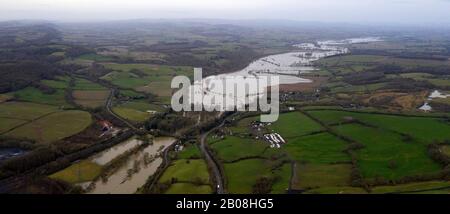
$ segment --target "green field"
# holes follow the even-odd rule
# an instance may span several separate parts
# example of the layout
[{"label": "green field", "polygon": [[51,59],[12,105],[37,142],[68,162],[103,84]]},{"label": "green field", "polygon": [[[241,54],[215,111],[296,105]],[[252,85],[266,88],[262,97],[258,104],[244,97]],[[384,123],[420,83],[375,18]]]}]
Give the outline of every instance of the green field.
[{"label": "green field", "polygon": [[413,183],[396,185],[394,186],[378,186],[371,189],[371,193],[378,194],[391,193],[412,192],[429,191],[437,189],[446,188],[446,192],[450,191],[450,182],[440,181],[429,181],[427,182]]},{"label": "green field", "polygon": [[54,106],[40,104],[25,102],[6,102],[0,104],[0,118],[10,118],[26,120],[32,120],[53,112],[58,111],[58,108]]},{"label": "green field", "polygon": [[436,141],[444,141],[450,139],[450,124],[442,119],[437,118],[425,117],[400,116],[394,115],[351,112],[326,110],[319,110],[315,111],[308,111],[312,116],[328,124],[336,124],[344,122],[346,118],[350,118],[357,119],[371,125],[409,135],[416,139],[417,141],[425,143],[432,143]]},{"label": "green field", "polygon": [[96,108],[104,106],[108,97],[110,93],[110,91],[106,90],[76,90],[72,92],[72,94],[75,103],[81,106],[89,108]]},{"label": "green field", "polygon": [[198,159],[202,157],[202,155],[198,147],[194,144],[189,144],[191,145],[185,145],[185,147],[183,149],[177,156],[178,159]]},{"label": "green field", "polygon": [[183,182],[196,182],[204,184],[209,184],[209,175],[206,163],[202,160],[190,160],[180,159],[182,160],[177,160],[173,162],[169,168],[164,172],[159,181],[161,183],[168,182],[170,183],[174,178],[176,181],[176,183]]},{"label": "green field", "polygon": [[271,194],[282,194],[286,193],[286,190],[288,190],[291,177],[292,173],[292,169],[291,164],[285,164],[281,167],[273,171],[275,179],[275,181],[272,186],[272,189]]},{"label": "green field", "polygon": [[165,110],[164,108],[158,105],[152,104],[144,100],[135,100],[133,101],[129,101],[119,104],[115,107],[113,109],[114,112],[123,118],[124,118],[131,121],[138,122],[143,122],[150,118],[150,117],[154,115],[154,113],[149,113],[148,111],[164,112]]},{"label": "green field", "polygon": [[328,133],[321,133],[319,134],[311,135],[292,139],[285,145],[283,147],[288,153],[291,159],[301,162],[307,163],[322,164],[326,164],[340,162],[346,162],[350,161],[350,157],[343,152],[349,144],[332,135]]},{"label": "green field", "polygon": [[32,87],[28,87],[21,90],[14,92],[13,93],[13,94],[18,100],[23,101],[36,103],[52,105],[59,106],[70,107],[70,105],[66,102],[65,97],[65,91],[61,89],[57,89],[54,93],[50,94],[46,94],[39,90],[39,89]]},{"label": "green field", "polygon": [[294,137],[296,137],[323,130],[323,128],[317,123],[306,116],[299,112],[293,112],[289,113],[281,114],[277,122],[273,123],[270,127],[269,125],[267,129],[271,129],[280,134],[284,138],[288,139]]},{"label": "green field", "polygon": [[293,189],[306,190],[318,188],[323,187],[332,187],[343,186],[341,187],[349,186],[350,182],[351,168],[351,164],[306,164],[298,163],[295,169],[296,171],[294,174],[292,186]]},{"label": "green field", "polygon": [[141,92],[150,93],[158,96],[161,102],[168,103],[172,94],[172,90],[170,84],[173,77],[177,75],[182,75],[192,77],[193,75],[191,68],[187,67],[161,66],[146,64],[125,64],[105,63],[104,66],[113,70],[114,71],[102,77],[102,79],[109,81],[113,84],[125,89],[133,89]]},{"label": "green field", "polygon": [[250,139],[231,136],[227,136],[226,138],[221,141],[214,143],[211,147],[217,154],[220,159],[224,162],[230,162],[238,160],[243,158],[259,156],[262,157],[264,152],[268,148],[267,144]]},{"label": "green field", "polygon": [[196,185],[189,183],[175,183],[174,185],[173,183],[165,193],[166,194],[210,194],[213,192],[211,186],[209,185]]},{"label": "green field", "polygon": [[114,107],[113,109],[114,113],[127,120],[129,120],[135,122],[144,122],[151,117],[152,114],[145,112],[144,112],[129,108],[118,107]]},{"label": "green field", "polygon": [[244,118],[240,120],[233,126],[231,126],[229,127],[231,131],[235,134],[244,134],[249,132],[249,127],[251,123],[255,121],[259,121],[259,117],[247,117],[249,118]]},{"label": "green field", "polygon": [[80,132],[87,128],[92,122],[91,115],[87,112],[75,110],[71,111],[65,111],[54,113],[29,123],[25,125],[15,129],[5,134],[7,136],[19,138],[25,138],[35,140],[40,143],[51,143],[58,140],[71,136]]},{"label": "green field", "polygon": [[69,183],[74,184],[90,181],[94,180],[94,179],[100,175],[102,168],[101,166],[97,164],[87,160],[83,161],[81,161],[70,166],[49,176],[50,178],[64,181]]},{"label": "green field", "polygon": [[99,90],[106,90],[107,88],[97,83],[95,83],[86,79],[78,78],[76,78],[74,84],[73,90],[88,90],[92,91]]},{"label": "green field", "polygon": [[258,179],[265,176],[270,178],[271,174],[270,168],[268,168],[265,160],[257,159],[247,159],[249,160],[244,160],[234,163],[224,164],[225,172],[228,184],[228,192],[234,194],[244,194],[253,193],[252,188],[256,183]]},{"label": "green field", "polygon": [[138,101],[140,100],[136,100],[134,101],[130,101],[120,104],[120,107],[133,109],[136,110],[144,112],[147,112],[148,110],[153,111],[162,112],[166,110],[162,107],[158,105],[152,104],[144,100]]},{"label": "green field", "polygon": [[66,89],[69,87],[70,77],[64,76],[59,76],[52,80],[42,80],[41,83],[52,88],[57,89]]},{"label": "green field", "polygon": [[403,67],[414,68],[422,66],[427,66],[431,67],[440,66],[447,66],[450,64],[446,61],[435,60],[419,59],[409,59],[393,57],[382,56],[372,55],[346,55],[344,56],[340,56],[325,58],[318,61],[318,64],[322,66],[330,66],[338,68],[347,67],[351,67],[356,65],[361,66],[371,66],[381,64],[394,64],[399,65]]},{"label": "green field", "polygon": [[0,118],[0,133],[2,133],[12,129],[15,127],[16,127],[27,122],[28,121],[18,119],[8,118]]},{"label": "green field", "polygon": [[440,168],[439,164],[435,163],[428,157],[426,145],[418,142],[405,142],[401,135],[380,129],[366,127],[356,124],[349,124],[334,127],[334,129],[340,134],[348,137],[364,145],[363,149],[357,151],[358,166],[362,174],[365,178],[374,179],[378,177],[393,180],[399,179],[406,176],[425,175],[439,172]]},{"label": "green field", "polygon": [[131,98],[140,98],[144,96],[143,94],[132,90],[120,90],[120,95]]}]

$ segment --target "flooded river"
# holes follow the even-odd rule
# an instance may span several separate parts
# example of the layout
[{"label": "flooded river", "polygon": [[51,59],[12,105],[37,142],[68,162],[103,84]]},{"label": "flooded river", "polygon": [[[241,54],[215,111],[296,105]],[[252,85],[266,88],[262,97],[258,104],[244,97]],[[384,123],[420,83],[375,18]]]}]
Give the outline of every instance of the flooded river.
[{"label": "flooded river", "polygon": [[[278,76],[280,85],[289,84],[310,83],[313,81],[306,78],[302,78],[302,74],[311,73],[319,69],[312,64],[316,61],[326,57],[340,55],[349,53],[349,49],[345,45],[360,43],[377,42],[382,40],[379,38],[371,37],[365,38],[357,38],[342,40],[319,41],[315,43],[304,43],[293,46],[299,50],[291,52],[267,56],[259,59],[251,63],[245,68],[239,71],[215,76],[210,76],[203,79],[201,83],[197,82],[201,87],[200,92],[192,86],[189,91],[196,96],[203,93],[203,96],[220,96],[224,97],[225,106],[230,102],[233,106],[235,99],[239,100],[248,99],[250,103],[254,101],[260,96],[261,89],[266,90],[268,86],[273,86],[275,83],[268,83],[264,81],[253,81],[258,83],[249,88],[245,95],[241,98],[230,92],[236,83],[232,81],[238,77],[242,77],[251,79],[262,80],[267,77],[274,76]],[[189,99],[191,103],[195,103],[195,99]],[[217,105],[215,102],[213,105]]]}]

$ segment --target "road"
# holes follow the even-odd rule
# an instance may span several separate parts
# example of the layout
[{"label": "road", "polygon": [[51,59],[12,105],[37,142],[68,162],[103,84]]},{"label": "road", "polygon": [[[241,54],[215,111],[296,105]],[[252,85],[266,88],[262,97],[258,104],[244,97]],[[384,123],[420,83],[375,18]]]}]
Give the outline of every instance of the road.
[{"label": "road", "polygon": [[207,144],[206,140],[208,135],[219,128],[221,128],[225,123],[225,119],[220,125],[212,129],[207,132],[202,134],[200,138],[200,148],[205,157],[207,163],[211,169],[216,182],[216,193],[219,194],[224,194],[224,185],[223,176],[217,162],[216,161],[212,156],[207,148]]},{"label": "road", "polygon": [[110,114],[116,118],[121,121],[129,127],[134,130],[138,130],[135,126],[126,120],[122,118],[118,115],[114,113],[111,109],[113,97],[114,97],[115,89],[111,89],[110,91],[110,95],[108,97],[106,104],[106,109]]}]

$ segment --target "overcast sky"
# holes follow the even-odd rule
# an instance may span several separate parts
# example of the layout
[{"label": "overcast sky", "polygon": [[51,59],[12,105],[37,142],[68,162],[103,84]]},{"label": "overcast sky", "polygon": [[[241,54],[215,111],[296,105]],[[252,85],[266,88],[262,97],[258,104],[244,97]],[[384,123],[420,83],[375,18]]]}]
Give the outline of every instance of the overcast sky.
[{"label": "overcast sky", "polygon": [[40,19],[56,21],[77,21],[133,19],[149,18],[153,19],[166,18],[201,18],[224,19],[280,19],[304,21],[364,23],[446,24],[450,24],[450,0],[0,0],[0,20],[27,19]]}]

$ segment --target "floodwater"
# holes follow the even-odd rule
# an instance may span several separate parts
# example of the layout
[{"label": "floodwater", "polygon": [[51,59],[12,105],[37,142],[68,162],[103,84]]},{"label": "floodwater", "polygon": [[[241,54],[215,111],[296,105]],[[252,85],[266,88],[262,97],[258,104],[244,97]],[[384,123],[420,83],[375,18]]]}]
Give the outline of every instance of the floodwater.
[{"label": "floodwater", "polygon": [[[441,92],[437,90],[434,90],[428,97],[427,101],[432,101],[434,99],[441,98],[445,99],[446,98],[450,98],[450,94],[444,94]],[[420,108],[419,106],[419,110],[426,111],[431,111],[433,110],[431,104],[430,106],[429,102],[425,102]]]},{"label": "floodwater", "polygon": [[95,155],[91,158],[92,161],[100,165],[105,165],[112,160],[127,151],[141,144],[142,142],[134,138],[125,141],[112,147],[101,152]]},{"label": "floodwater", "polygon": [[427,102],[423,104],[419,109],[423,111],[431,111],[432,109],[432,108],[429,104],[428,102]]},{"label": "floodwater", "polygon": [[26,151],[22,149],[18,148],[0,148],[0,161],[6,160],[8,159],[22,155],[26,153]]},{"label": "floodwater", "polygon": [[450,94],[444,94],[437,90],[433,91],[429,96],[429,99],[440,98],[446,98],[450,97]]},{"label": "floodwater", "polygon": [[[383,41],[379,38],[371,37],[366,38],[355,38],[337,41],[333,40],[325,41],[320,41],[315,44],[311,43],[305,43],[294,45],[299,50],[291,52],[267,56],[259,59],[251,63],[245,68],[239,71],[231,73],[214,76],[210,76],[203,79],[202,82],[196,82],[199,87],[191,86],[189,94],[194,94],[193,98],[189,97],[187,100],[191,103],[196,103],[200,100],[197,96],[201,94],[205,97],[223,97],[223,100],[215,101],[211,105],[226,107],[231,106],[239,106],[239,104],[245,105],[245,100],[248,99],[247,103],[251,103],[263,95],[268,86],[287,84],[312,83],[312,80],[301,77],[301,74],[310,73],[319,70],[313,66],[313,62],[326,57],[334,56],[349,53],[349,49],[344,45],[372,42]],[[244,82],[244,80],[256,80],[254,81],[246,81],[249,86],[246,92],[239,94],[234,94],[234,86]],[[266,78],[278,77],[280,82],[267,82]],[[238,80],[237,77],[243,77]]]},{"label": "floodwater", "polygon": [[[166,148],[176,142],[176,138],[166,137],[161,137],[153,139],[153,145],[148,146],[143,150],[129,157],[126,163],[121,167],[115,171],[115,173],[108,177],[107,181],[103,181],[100,179],[94,183],[94,188],[88,194],[132,194],[136,192],[138,188],[144,185],[149,177],[154,174],[163,161],[163,159],[159,156],[155,158],[149,163],[145,164],[144,158],[145,156],[154,157],[161,153]],[[133,174],[129,174],[129,171],[136,167],[134,166],[138,166],[139,170]],[[88,185],[84,184],[82,185],[86,186]]]}]

